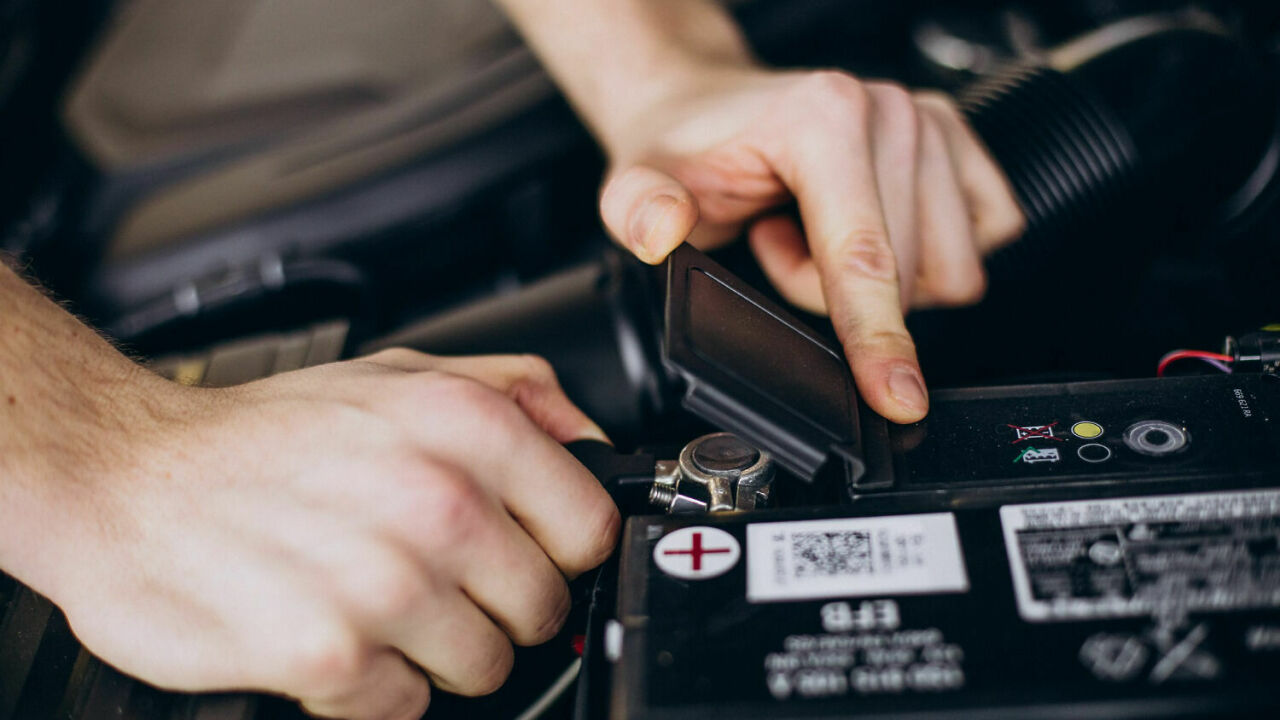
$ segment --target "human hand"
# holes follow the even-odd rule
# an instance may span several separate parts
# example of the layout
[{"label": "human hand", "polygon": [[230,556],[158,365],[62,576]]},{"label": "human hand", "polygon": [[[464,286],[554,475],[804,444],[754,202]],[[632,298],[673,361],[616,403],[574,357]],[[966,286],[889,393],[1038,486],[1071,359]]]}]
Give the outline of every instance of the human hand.
[{"label": "human hand", "polygon": [[[830,314],[861,393],[871,407],[897,423],[920,420],[929,405],[913,342],[904,325],[905,308],[969,304],[980,299],[986,289],[981,257],[1020,234],[1025,222],[1004,177],[948,98],[938,94],[911,94],[895,84],[863,81],[839,72],[776,72],[736,66],[697,74],[623,126],[600,132],[614,163],[601,197],[601,214],[611,233],[645,262],[658,263],[683,240],[707,248],[738,236],[746,226],[751,247],[767,276],[787,299],[810,312]],[[799,207],[799,224],[784,210],[793,199]]]},{"label": "human hand", "polygon": [[256,689],[289,694],[315,715],[363,719],[419,718],[429,702],[430,682],[437,688],[472,696],[499,688],[512,666],[512,642],[529,646],[552,638],[570,610],[566,580],[600,563],[613,548],[620,518],[606,492],[559,444],[581,438],[604,439],[602,432],[565,397],[545,360],[527,357],[444,358],[391,349],[363,359],[293,372],[239,387],[216,390],[183,388],[167,383],[148,385],[149,419],[131,421],[132,450],[112,455],[130,460],[60,498],[61,531],[47,542],[66,544],[55,579],[42,583],[85,646],[115,667],[166,688],[183,690]]}]

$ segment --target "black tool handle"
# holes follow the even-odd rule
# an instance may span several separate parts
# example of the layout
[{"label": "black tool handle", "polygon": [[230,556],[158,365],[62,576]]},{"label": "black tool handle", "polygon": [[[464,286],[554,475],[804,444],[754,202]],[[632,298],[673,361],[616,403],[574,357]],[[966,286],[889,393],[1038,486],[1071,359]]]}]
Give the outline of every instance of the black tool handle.
[{"label": "black tool handle", "polygon": [[648,498],[655,476],[656,458],[650,453],[620,453],[612,445],[594,440],[582,440],[566,444],[566,449],[596,477],[614,500],[624,516],[647,513],[650,509]]}]

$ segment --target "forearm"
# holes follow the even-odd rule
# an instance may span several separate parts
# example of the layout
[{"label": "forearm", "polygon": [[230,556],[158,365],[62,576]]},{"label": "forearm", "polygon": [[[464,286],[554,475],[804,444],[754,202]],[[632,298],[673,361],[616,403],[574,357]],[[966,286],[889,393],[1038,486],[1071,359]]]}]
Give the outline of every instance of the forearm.
[{"label": "forearm", "polygon": [[91,514],[89,505],[104,502],[98,481],[130,453],[124,439],[148,417],[148,402],[157,398],[149,384],[166,382],[143,371],[88,328],[0,263],[0,567],[47,593],[53,590],[60,549],[68,546],[66,535],[77,535],[77,523]]},{"label": "forearm", "polygon": [[733,72],[754,62],[733,18],[717,3],[705,0],[496,0],[505,10],[605,148],[616,147],[626,130],[649,107],[660,105],[673,96],[693,94],[717,72]]}]

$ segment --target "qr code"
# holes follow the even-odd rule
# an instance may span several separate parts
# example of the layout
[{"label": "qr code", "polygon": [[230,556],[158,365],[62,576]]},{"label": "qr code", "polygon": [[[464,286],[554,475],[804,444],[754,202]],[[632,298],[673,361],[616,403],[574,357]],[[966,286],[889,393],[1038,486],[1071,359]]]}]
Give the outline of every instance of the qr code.
[{"label": "qr code", "polygon": [[798,532],[791,535],[792,564],[794,577],[800,579],[809,577],[854,575],[872,570],[871,538],[869,532],[857,530],[830,532]]}]

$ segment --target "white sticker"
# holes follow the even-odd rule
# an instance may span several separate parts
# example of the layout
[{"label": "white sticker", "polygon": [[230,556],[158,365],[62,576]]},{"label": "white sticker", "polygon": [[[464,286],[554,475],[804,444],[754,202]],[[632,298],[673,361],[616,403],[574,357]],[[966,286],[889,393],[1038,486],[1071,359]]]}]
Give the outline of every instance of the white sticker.
[{"label": "white sticker", "polygon": [[859,518],[850,518],[752,524],[747,527],[747,600],[754,602],[906,594],[965,592],[969,587],[953,515],[949,513]]},{"label": "white sticker", "polygon": [[1064,621],[1280,606],[1280,555],[1275,538],[1280,534],[1280,489],[1010,505],[999,510],[1020,616],[1029,621]]},{"label": "white sticker", "polygon": [[720,529],[704,526],[680,528],[669,533],[656,543],[653,553],[654,562],[663,573],[687,580],[700,580],[718,576],[728,571],[738,562],[740,555],[739,543],[732,535]]}]

